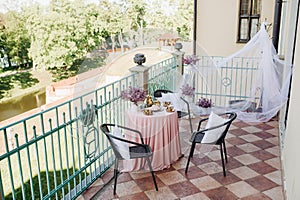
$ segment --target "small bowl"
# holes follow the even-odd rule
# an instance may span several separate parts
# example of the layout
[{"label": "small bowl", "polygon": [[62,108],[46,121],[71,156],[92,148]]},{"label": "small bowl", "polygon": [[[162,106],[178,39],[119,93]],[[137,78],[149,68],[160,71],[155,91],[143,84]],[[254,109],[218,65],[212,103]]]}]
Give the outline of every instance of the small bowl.
[{"label": "small bowl", "polygon": [[145,115],[152,115],[153,113],[154,112],[150,109],[144,109],[144,111],[143,111]]}]

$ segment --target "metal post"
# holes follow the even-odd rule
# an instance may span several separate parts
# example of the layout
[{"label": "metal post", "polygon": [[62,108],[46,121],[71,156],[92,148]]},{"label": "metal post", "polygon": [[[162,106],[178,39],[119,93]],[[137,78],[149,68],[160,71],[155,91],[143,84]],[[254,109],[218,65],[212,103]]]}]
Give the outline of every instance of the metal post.
[{"label": "metal post", "polygon": [[280,29],[281,18],[282,8],[282,0],[276,0],[274,14],[274,20],[273,25],[274,23],[273,30],[273,34],[272,41],[275,48],[278,53],[278,45]]},{"label": "metal post", "polygon": [[0,171],[0,200],[4,199],[5,198],[4,195],[2,182],[1,173],[1,169]]},{"label": "metal post", "polygon": [[194,0],[194,25],[193,30],[194,28],[193,33],[193,55],[196,55],[196,45],[197,35],[196,37],[197,33],[197,0]]},{"label": "metal post", "polygon": [[183,74],[183,60],[185,52],[180,51],[182,48],[182,44],[180,43],[176,43],[175,42],[174,47],[176,50],[172,53],[173,57],[174,55],[176,59],[177,69],[178,73]]}]

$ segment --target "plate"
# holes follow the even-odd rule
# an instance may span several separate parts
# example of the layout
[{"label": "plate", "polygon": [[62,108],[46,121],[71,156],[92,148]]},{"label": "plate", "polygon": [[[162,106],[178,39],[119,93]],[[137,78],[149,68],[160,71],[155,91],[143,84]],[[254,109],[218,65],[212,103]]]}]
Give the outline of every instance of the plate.
[{"label": "plate", "polygon": [[175,109],[174,108],[170,110],[166,109],[166,112],[175,112]]},{"label": "plate", "polygon": [[164,109],[160,106],[153,105],[150,109],[154,112],[162,111]]}]

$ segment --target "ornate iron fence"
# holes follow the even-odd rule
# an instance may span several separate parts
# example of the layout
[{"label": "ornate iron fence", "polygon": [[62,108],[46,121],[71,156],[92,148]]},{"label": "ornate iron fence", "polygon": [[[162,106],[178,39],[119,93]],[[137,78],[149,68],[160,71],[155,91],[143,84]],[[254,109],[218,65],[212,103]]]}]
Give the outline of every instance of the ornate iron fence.
[{"label": "ornate iron fence", "polygon": [[[200,58],[197,64],[197,74],[194,79],[195,87],[195,98],[198,99],[201,97],[210,98],[215,105],[222,106],[227,106],[233,101],[239,101],[248,100],[250,97],[250,92],[255,82],[254,77],[255,74],[258,69],[258,60],[253,58],[235,58],[229,63],[223,63],[221,67],[219,63],[223,61],[224,57],[212,57],[204,56]],[[255,99],[258,105],[260,99],[261,91],[256,91]]]},{"label": "ornate iron fence", "polygon": [[149,94],[153,95],[154,91],[158,89],[167,89],[175,91],[176,87],[176,85],[178,82],[178,74],[176,66],[176,61],[175,57],[168,59],[161,62],[155,65],[151,66],[150,70],[149,71],[148,90]]}]

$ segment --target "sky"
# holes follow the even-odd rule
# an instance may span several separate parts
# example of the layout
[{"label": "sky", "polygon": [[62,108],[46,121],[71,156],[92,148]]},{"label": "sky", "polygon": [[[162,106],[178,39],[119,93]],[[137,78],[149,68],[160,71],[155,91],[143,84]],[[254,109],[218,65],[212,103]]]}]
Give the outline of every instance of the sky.
[{"label": "sky", "polygon": [[[29,5],[34,3],[38,3],[42,5],[47,5],[49,4],[51,0],[0,0],[0,13],[4,13],[8,11],[6,10],[18,10],[18,7],[19,9],[21,5]],[[164,8],[165,8],[165,13],[169,15],[170,15],[174,14],[174,10],[176,10],[176,4],[172,5],[170,5],[168,1],[162,1],[161,3],[161,7]],[[86,3],[95,3],[99,2],[99,0],[85,0]],[[148,4],[150,5],[154,4],[151,2],[154,0],[147,0]],[[114,0],[116,1],[118,1],[119,0]],[[71,1],[73,0],[69,0]]]},{"label": "sky", "polygon": [[[21,6],[19,5],[29,5],[34,3],[38,3],[42,5],[48,5],[50,2],[50,0],[0,0],[0,12],[3,13],[7,12],[7,10],[19,10],[17,9]],[[88,3],[99,2],[99,0],[84,0]]]},{"label": "sky", "polygon": [[19,5],[29,5],[34,3],[38,3],[42,5],[46,5],[49,4],[50,0],[0,0],[0,12],[4,13],[8,11],[9,10],[19,10],[17,9],[21,6]]}]

